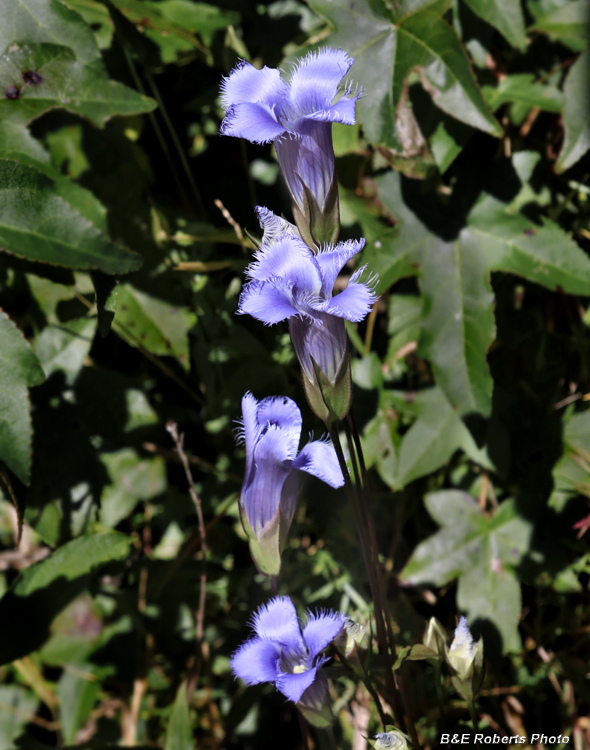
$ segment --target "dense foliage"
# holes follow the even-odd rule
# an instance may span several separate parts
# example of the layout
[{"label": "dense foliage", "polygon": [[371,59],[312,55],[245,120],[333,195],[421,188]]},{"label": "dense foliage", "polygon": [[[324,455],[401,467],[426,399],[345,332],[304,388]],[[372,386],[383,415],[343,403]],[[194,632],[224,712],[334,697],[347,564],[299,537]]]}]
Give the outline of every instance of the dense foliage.
[{"label": "dense foliage", "polygon": [[[0,491],[0,664],[0,748],[135,745],[177,749],[330,747],[327,733],[306,728],[295,708],[271,685],[247,687],[234,679],[229,658],[251,633],[248,618],[271,597],[270,580],[255,569],[238,513],[246,454],[234,431],[244,394],[292,397],[303,413],[303,433],[325,431],[305,401],[301,372],[284,323],[271,327],[235,311],[260,230],[254,207],[260,204],[291,220],[291,202],[273,147],[221,136],[220,82],[240,59],[284,70],[312,49],[343,48],[355,61],[348,77],[363,87],[355,125],[332,126],[340,191],[341,240],[366,238],[365,248],[335,281],[339,290],[363,263],[378,275],[378,301],[364,323],[346,323],[353,351],[354,413],[369,471],[371,507],[399,656],[395,666],[423,748],[439,747],[441,735],[478,729],[486,734],[567,736],[577,749],[590,746],[589,610],[590,386],[590,26],[586,0],[210,0],[0,0]],[[278,594],[291,597],[299,613],[324,608],[373,624],[371,596],[347,493],[308,476],[304,479],[278,582]],[[450,642],[461,613],[485,646],[485,679],[474,706],[464,697],[449,666],[418,645],[431,617],[439,618]],[[357,750],[384,727],[374,699],[335,656],[329,667],[337,747]],[[369,685],[387,697],[383,652],[368,661]]]}]

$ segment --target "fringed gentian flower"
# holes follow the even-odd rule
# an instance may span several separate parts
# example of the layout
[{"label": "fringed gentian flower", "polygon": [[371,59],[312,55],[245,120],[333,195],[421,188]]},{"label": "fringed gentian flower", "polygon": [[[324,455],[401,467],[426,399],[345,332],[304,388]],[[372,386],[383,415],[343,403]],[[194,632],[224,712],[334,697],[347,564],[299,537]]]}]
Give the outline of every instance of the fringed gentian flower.
[{"label": "fringed gentian flower", "polygon": [[277,597],[261,607],[253,618],[255,637],[243,644],[232,656],[231,665],[234,674],[249,685],[267,682],[273,683],[284,696],[304,709],[306,717],[311,720],[310,713],[318,718],[325,713],[327,698],[327,679],[321,667],[328,659],[320,654],[338,635],[344,623],[341,615],[332,611],[316,614],[308,613],[308,621],[301,631],[294,605],[288,597]]},{"label": "fringed gentian flower", "polygon": [[[288,319],[291,339],[302,368],[307,397],[314,412],[324,421],[342,418],[349,411],[351,394],[348,342],[344,321],[360,322],[367,314],[376,299],[373,288],[375,279],[365,283],[359,280],[365,266],[352,274],[346,289],[335,296],[331,296],[335,281],[345,263],[363,248],[365,240],[341,242],[334,246],[326,245],[316,254],[297,236],[292,233],[276,234],[281,221],[265,209],[257,208],[266,239],[246,272],[250,280],[242,292],[238,310],[239,314],[249,314],[269,325]],[[337,384],[342,385],[337,404],[333,401]]]},{"label": "fringed gentian flower", "polygon": [[295,402],[288,398],[267,398],[259,402],[248,392],[242,399],[243,422],[240,437],[244,440],[246,449],[246,470],[241,494],[240,507],[243,526],[249,538],[252,555],[260,571],[267,575],[277,575],[280,568],[280,556],[296,506],[298,487],[298,470],[311,474],[335,488],[343,486],[344,480],[334,448],[331,444],[322,440],[310,442],[298,453],[302,422],[300,411]]},{"label": "fringed gentian flower", "polygon": [[345,51],[334,49],[325,49],[309,54],[295,65],[287,82],[282,79],[279,70],[265,67],[259,70],[242,60],[221,84],[222,104],[227,110],[221,129],[221,134],[242,137],[255,143],[274,142],[282,171],[292,197],[294,214],[303,239],[312,246],[320,243],[337,240],[339,219],[337,184],[332,136],[332,123],[354,124],[356,101],[360,94],[348,85],[341,91],[341,83],[354,61]]}]

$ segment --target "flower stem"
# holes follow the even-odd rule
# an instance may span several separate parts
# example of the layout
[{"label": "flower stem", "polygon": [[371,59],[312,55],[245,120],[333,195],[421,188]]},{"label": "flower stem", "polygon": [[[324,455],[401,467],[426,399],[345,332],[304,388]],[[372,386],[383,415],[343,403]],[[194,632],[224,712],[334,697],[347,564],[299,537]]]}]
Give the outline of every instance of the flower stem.
[{"label": "flower stem", "polygon": [[[391,658],[388,647],[382,608],[380,604],[379,590],[376,578],[377,570],[372,561],[367,543],[366,531],[360,504],[348,470],[338,431],[331,424],[327,423],[328,428],[339,462],[349,494],[355,520],[359,533],[362,554],[367,572],[373,601],[379,648],[386,662],[385,676],[388,692],[390,694],[396,721],[405,732],[405,725],[398,692],[394,683]],[[356,462],[356,455],[352,459],[354,475],[358,478],[358,468]],[[354,452],[352,443],[350,443],[351,457]]]},{"label": "flower stem", "polygon": [[478,732],[479,727],[476,708],[475,703],[475,699],[469,702],[469,706],[472,724],[474,732]]},{"label": "flower stem", "polygon": [[[378,553],[378,548],[375,527],[370,502],[368,476],[360,437],[351,411],[347,416],[345,427],[351,453],[353,442],[362,477],[362,484],[359,482],[359,497],[361,509],[368,535],[368,546],[371,556],[371,562],[374,567],[377,593],[381,610],[386,624],[389,643],[393,660],[397,661],[397,655],[395,638],[388,609],[386,593],[381,574]],[[403,678],[399,673],[397,680],[404,710],[405,720],[414,745],[416,750],[420,750],[420,744]],[[403,723],[400,728],[405,731]],[[397,691],[393,694],[397,697]],[[402,664],[400,671],[404,668]]]}]

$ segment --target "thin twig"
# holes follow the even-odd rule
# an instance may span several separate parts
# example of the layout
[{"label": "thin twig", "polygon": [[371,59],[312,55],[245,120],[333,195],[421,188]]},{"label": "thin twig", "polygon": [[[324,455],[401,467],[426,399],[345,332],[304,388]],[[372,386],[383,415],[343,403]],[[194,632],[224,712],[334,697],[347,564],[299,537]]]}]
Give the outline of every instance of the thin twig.
[{"label": "thin twig", "polygon": [[176,423],[170,420],[167,424],[167,429],[175,443],[176,449],[184,469],[190,494],[196,508],[200,540],[201,570],[199,603],[196,615],[196,628],[197,656],[192,674],[188,682],[187,693],[190,699],[199,682],[201,664],[203,653],[204,616],[205,608],[207,574],[206,567],[207,543],[205,526],[200,499],[195,489],[194,482],[188,459],[184,450],[184,434],[178,432],[178,428]]}]

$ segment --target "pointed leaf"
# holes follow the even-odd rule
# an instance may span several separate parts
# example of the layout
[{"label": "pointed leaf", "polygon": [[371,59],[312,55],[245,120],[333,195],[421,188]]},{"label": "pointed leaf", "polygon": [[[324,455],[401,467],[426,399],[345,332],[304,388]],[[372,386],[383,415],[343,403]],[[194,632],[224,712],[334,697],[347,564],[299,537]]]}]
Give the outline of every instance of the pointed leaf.
[{"label": "pointed leaf", "polygon": [[397,106],[404,102],[404,82],[411,69],[419,71],[423,85],[433,98],[438,107],[453,117],[496,136],[501,135],[502,130],[488,109],[479,89],[458,35],[441,17],[448,8],[448,3],[439,1],[395,4],[395,11],[378,0],[310,0],[311,7],[327,20],[334,32],[321,44],[346,49],[356,60],[350,76],[365,88],[365,96],[358,103],[358,113],[366,135],[372,143],[384,145],[403,152],[400,136],[396,131]]},{"label": "pointed leaf", "polygon": [[3,637],[0,643],[0,664],[11,662],[39,648],[49,635],[49,627],[55,616],[88,586],[90,574],[98,567],[112,561],[123,560],[127,557],[133,538],[114,532],[101,532],[88,536],[84,536],[65,544],[44,560],[27,568],[19,574],[13,585],[0,600],[0,617],[3,624]]},{"label": "pointed leaf", "polygon": [[526,47],[526,39],[523,13],[519,0],[464,0],[471,10],[496,29],[505,37],[512,46],[524,51]]},{"label": "pointed leaf", "polygon": [[165,750],[194,750],[195,746],[191,724],[188,704],[187,691],[187,685],[184,681],[179,688],[172,709],[166,735]]},{"label": "pointed leaf", "polygon": [[588,94],[590,87],[590,48],[587,48],[573,65],[567,77],[564,87],[564,93],[565,101],[563,113],[563,118],[565,133],[565,139],[555,167],[556,172],[563,172],[575,164],[590,148],[590,98]]},{"label": "pointed leaf", "polygon": [[567,2],[554,10],[538,18],[528,31],[535,31],[548,34],[551,38],[559,40],[576,51],[582,51],[590,37],[590,5],[588,0],[574,0],[571,2]]},{"label": "pointed leaf", "polygon": [[162,301],[126,284],[118,286],[118,301],[115,321],[124,328],[129,337],[128,342],[133,346],[141,345],[154,354],[161,356],[174,356],[187,371],[190,367],[188,337],[188,332],[196,323],[196,316],[184,308]]},{"label": "pointed leaf", "polygon": [[27,388],[42,383],[45,377],[38,360],[21,333],[4,313],[0,311],[0,458],[24,485],[28,485],[30,475],[32,430],[30,416],[30,407]]},{"label": "pointed leaf", "polygon": [[107,273],[125,273],[138,268],[141,264],[141,258],[109,241],[108,237],[71,205],[62,198],[52,180],[41,174],[35,169],[15,161],[0,160],[0,247],[14,255],[32,260],[79,269],[99,269]]}]

